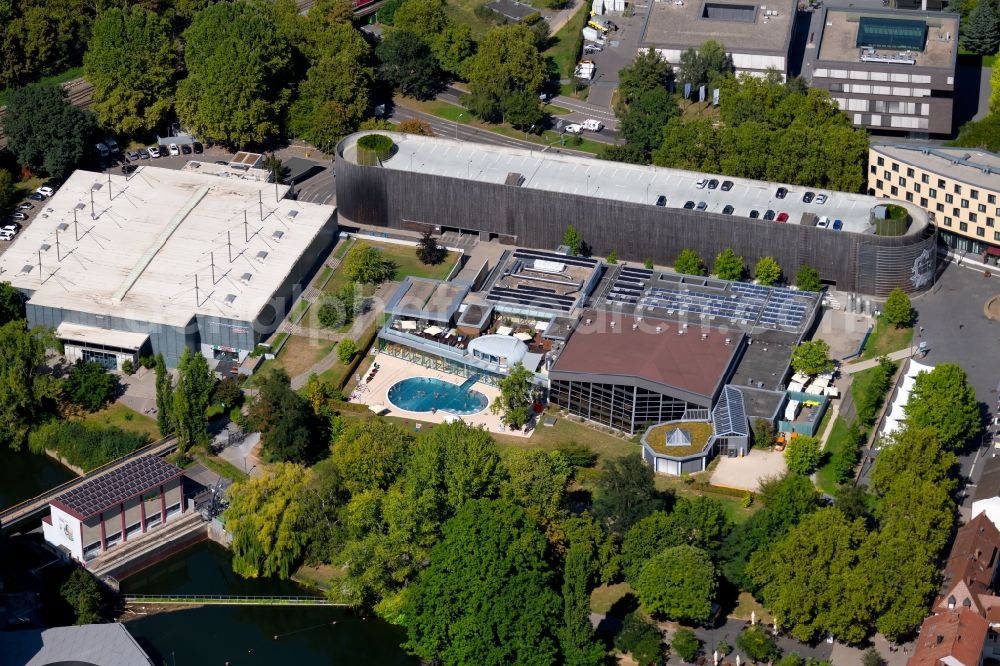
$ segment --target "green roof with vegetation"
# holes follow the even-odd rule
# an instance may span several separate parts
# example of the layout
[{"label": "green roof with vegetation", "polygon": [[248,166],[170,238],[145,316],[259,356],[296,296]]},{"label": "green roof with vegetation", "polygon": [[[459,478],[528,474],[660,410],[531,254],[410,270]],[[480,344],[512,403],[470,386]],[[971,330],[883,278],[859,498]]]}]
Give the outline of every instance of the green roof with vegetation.
[{"label": "green roof with vegetation", "polygon": [[[657,454],[675,457],[686,457],[701,453],[714,433],[712,426],[709,422],[687,421],[683,422],[671,422],[651,427],[642,438],[644,443]],[[678,428],[687,435],[690,443],[686,445],[666,445],[668,436]]]}]

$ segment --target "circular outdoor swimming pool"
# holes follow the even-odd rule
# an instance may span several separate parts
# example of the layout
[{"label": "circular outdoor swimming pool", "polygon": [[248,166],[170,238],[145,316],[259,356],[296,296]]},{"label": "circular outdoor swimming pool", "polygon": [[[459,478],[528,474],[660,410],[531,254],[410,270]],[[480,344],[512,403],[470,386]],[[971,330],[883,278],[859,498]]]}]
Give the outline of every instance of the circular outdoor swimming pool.
[{"label": "circular outdoor swimming pool", "polygon": [[403,410],[413,412],[430,412],[436,410],[456,415],[471,415],[481,411],[487,407],[488,399],[480,392],[434,378],[428,377],[411,377],[396,383],[388,390],[388,399],[395,406]]}]

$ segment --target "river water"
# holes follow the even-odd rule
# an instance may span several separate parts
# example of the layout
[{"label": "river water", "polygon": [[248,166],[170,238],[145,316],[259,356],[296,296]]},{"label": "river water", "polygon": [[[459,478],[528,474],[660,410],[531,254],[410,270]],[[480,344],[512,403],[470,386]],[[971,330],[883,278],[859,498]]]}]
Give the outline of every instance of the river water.
[{"label": "river water", "polygon": [[72,471],[45,455],[34,454],[25,450],[16,452],[5,446],[0,445],[0,510],[36,496],[51,488],[77,476]]},{"label": "river water", "polygon": [[[415,665],[420,662],[405,653],[399,645],[406,639],[403,629],[375,619],[364,620],[343,610],[323,607],[288,607],[206,606],[201,608],[161,613],[127,622],[127,627],[158,664],[169,666],[228,665],[232,666],[269,665],[296,666],[329,665],[347,666],[376,665]],[[203,542],[123,581],[122,593],[264,595],[302,596],[310,592],[292,582],[275,579],[245,580],[232,572],[229,551],[212,542]]]}]

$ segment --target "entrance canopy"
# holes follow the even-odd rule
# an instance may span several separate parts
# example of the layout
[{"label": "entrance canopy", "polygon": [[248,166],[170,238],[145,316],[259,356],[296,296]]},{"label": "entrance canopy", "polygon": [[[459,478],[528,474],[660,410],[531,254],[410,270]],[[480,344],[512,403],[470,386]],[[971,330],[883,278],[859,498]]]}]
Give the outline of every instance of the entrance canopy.
[{"label": "entrance canopy", "polygon": [[148,334],[99,328],[66,322],[62,322],[55,331],[58,338],[66,343],[97,349],[107,349],[111,348],[132,351],[137,351],[141,349],[148,339]]}]

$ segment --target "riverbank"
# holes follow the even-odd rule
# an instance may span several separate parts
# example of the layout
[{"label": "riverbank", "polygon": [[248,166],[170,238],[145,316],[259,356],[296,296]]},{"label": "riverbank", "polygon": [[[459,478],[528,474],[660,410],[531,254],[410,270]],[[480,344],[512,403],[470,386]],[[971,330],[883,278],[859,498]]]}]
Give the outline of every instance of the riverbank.
[{"label": "riverbank", "polygon": [[35,497],[50,489],[77,477],[72,471],[48,456],[35,454],[27,450],[15,451],[7,447],[0,446],[0,508],[10,507]]}]

